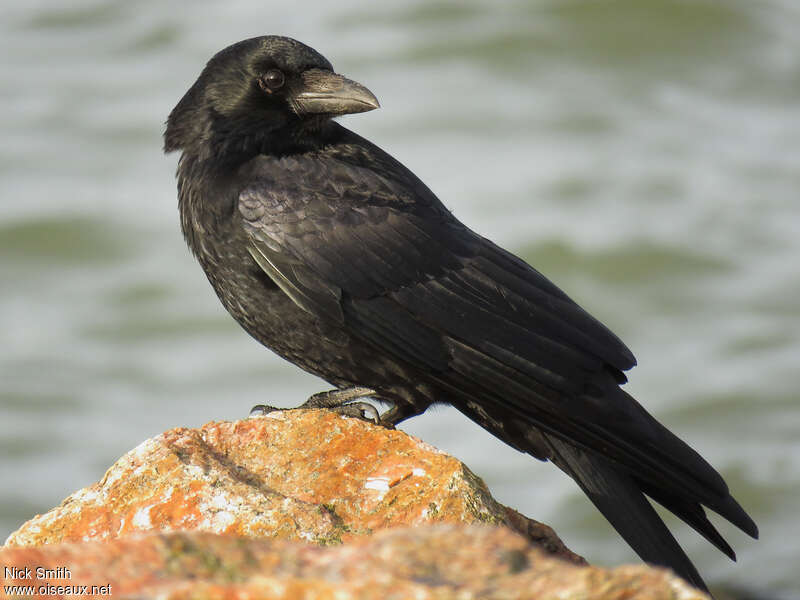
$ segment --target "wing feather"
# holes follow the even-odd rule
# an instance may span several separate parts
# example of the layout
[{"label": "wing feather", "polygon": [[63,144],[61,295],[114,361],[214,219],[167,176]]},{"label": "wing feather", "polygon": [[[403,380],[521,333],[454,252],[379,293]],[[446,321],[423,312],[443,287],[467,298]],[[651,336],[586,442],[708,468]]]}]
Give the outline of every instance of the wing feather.
[{"label": "wing feather", "polygon": [[[626,379],[621,372],[635,365],[633,354],[618,338],[536,270],[459,223],[414,176],[402,169],[382,175],[366,166],[305,157],[301,177],[270,167],[268,179],[258,177],[240,194],[240,213],[257,263],[304,310],[333,318],[356,335],[419,369],[422,374],[465,401],[460,408],[469,414],[468,403],[483,404],[489,413],[508,414],[582,448],[597,452],[643,480],[654,497],[677,506],[679,515],[702,530],[717,546],[723,546],[694,507],[701,501],[747,530],[755,527],[730,497],[722,478],[699,455],[662,426],[616,385]],[[680,489],[689,500],[679,500],[664,489]],[[335,191],[323,193],[330,180],[336,182]]]}]

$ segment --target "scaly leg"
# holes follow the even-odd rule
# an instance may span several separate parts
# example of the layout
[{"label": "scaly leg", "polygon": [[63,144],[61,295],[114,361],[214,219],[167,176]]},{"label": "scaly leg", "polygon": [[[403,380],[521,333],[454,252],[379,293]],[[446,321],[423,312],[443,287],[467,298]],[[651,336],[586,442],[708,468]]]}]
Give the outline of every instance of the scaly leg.
[{"label": "scaly leg", "polygon": [[[365,402],[352,402],[360,398],[374,396],[376,392],[369,388],[357,386],[347,388],[337,389],[314,394],[305,402],[297,408],[321,408],[328,409],[345,416],[359,418],[379,424],[381,420],[378,410],[370,404]],[[250,416],[256,416],[263,415],[276,410],[288,410],[265,405],[255,405],[250,412]]]}]

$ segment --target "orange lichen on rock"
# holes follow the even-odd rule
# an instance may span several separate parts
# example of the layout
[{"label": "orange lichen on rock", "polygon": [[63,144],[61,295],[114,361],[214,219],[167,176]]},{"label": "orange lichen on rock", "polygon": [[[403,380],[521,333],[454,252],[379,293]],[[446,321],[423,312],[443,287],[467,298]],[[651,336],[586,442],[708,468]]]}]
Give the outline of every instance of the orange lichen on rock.
[{"label": "orange lichen on rock", "polygon": [[571,564],[551,557],[522,537],[506,528],[475,525],[437,525],[425,527],[385,530],[370,536],[358,538],[343,546],[325,547],[282,540],[251,539],[191,531],[133,536],[105,542],[67,543],[39,548],[8,548],[0,551],[0,561],[10,569],[17,568],[19,573],[32,564],[51,570],[55,575],[48,578],[5,578],[2,585],[63,586],[102,586],[114,596],[155,597],[174,600],[196,598],[212,599],[269,598],[278,600],[424,598],[435,599],[468,598],[496,599],[557,598],[564,600],[709,600],[706,596],[665,571],[642,566],[609,570]]},{"label": "orange lichen on rock", "polygon": [[500,505],[491,496],[482,481],[462,463],[402,431],[390,430],[326,411],[295,410],[234,422],[212,422],[198,429],[176,428],[144,442],[115,463],[99,482],[70,496],[60,506],[27,522],[7,539],[7,546],[31,546],[69,541],[106,540],[139,532],[189,530],[308,541],[323,544],[345,541],[386,528],[436,523],[485,523],[512,527],[551,552],[579,562],[550,529]]},{"label": "orange lichen on rock", "polygon": [[482,481],[460,462],[407,434],[323,411],[294,410],[235,422],[210,423],[198,429],[176,428],[143,443],[112,465],[101,481],[70,496],[58,507],[25,523],[0,550],[4,586],[30,586],[16,589],[0,587],[1,594],[59,598],[69,596],[103,596],[224,599],[272,598],[281,600],[423,598],[558,598],[565,600],[708,600],[705,596],[666,571],[640,566],[608,570],[585,566],[585,561],[568,550],[550,528],[494,501]]}]

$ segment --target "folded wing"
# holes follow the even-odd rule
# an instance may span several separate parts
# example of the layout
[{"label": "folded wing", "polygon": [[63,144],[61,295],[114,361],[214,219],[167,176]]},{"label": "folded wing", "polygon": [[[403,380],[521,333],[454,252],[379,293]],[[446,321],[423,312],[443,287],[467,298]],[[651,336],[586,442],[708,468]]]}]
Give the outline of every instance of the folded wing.
[{"label": "folded wing", "polygon": [[[627,346],[531,266],[463,226],[405,169],[395,177],[345,161],[338,163],[303,157],[283,159],[282,169],[262,178],[255,176],[252,185],[240,194],[239,208],[256,263],[303,309],[334,320],[377,348],[418,367],[431,380],[464,401],[460,409],[473,417],[479,412],[513,418],[620,468],[636,481],[638,488],[671,509],[726,553],[733,553],[702,513],[701,503],[713,509],[753,536],[756,526],[730,495],[720,475],[692,449],[652,418],[637,402],[618,387],[636,361]],[[580,470],[562,457],[560,466],[574,475]],[[303,178],[291,176],[301,170]]]}]

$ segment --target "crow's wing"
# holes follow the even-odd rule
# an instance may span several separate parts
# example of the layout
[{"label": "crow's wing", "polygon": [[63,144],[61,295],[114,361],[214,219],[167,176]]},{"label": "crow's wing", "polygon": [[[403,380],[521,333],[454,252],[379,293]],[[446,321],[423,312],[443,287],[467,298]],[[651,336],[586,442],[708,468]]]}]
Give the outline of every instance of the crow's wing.
[{"label": "crow's wing", "polygon": [[[552,376],[579,363],[596,370],[606,365],[622,381],[622,372],[636,364],[632,353],[613,333],[583,310],[541,274],[516,257],[466,228],[445,209],[427,188],[398,163],[392,165],[404,170],[379,172],[346,162],[305,158],[261,159],[270,166],[262,168],[252,184],[239,194],[239,208],[254,247],[293,272],[298,284],[291,294],[305,310],[318,311],[299,297],[311,292],[330,311],[341,302],[341,293],[358,302],[385,297],[409,306],[435,297],[447,305],[448,321],[459,315],[451,303],[458,301],[466,317],[482,315],[478,322],[456,322],[456,333],[467,333],[502,318],[504,323],[495,333],[537,352],[544,366],[553,364]],[[445,322],[431,313],[434,329],[447,334]],[[288,281],[278,276],[278,282],[289,294]],[[267,269],[271,276],[278,275],[274,267]],[[574,380],[562,376],[564,386]]]},{"label": "crow's wing", "polygon": [[[752,535],[756,526],[730,496],[722,477],[700,456],[660,424],[617,385],[625,380],[622,371],[636,364],[632,354],[620,340],[532,267],[466,228],[443,207],[431,192],[404,167],[386,156],[336,158],[306,155],[279,159],[262,158],[252,168],[252,183],[239,195],[239,210],[251,242],[251,254],[264,271],[304,310],[334,320],[377,348],[413,365],[464,402],[459,408],[480,422],[500,415],[541,429],[580,448],[598,453],[639,479],[644,492],[677,506],[676,512],[697,527],[700,502],[712,508]],[[713,541],[720,537],[709,523],[704,532]],[[502,427],[486,427],[502,438]]]}]

